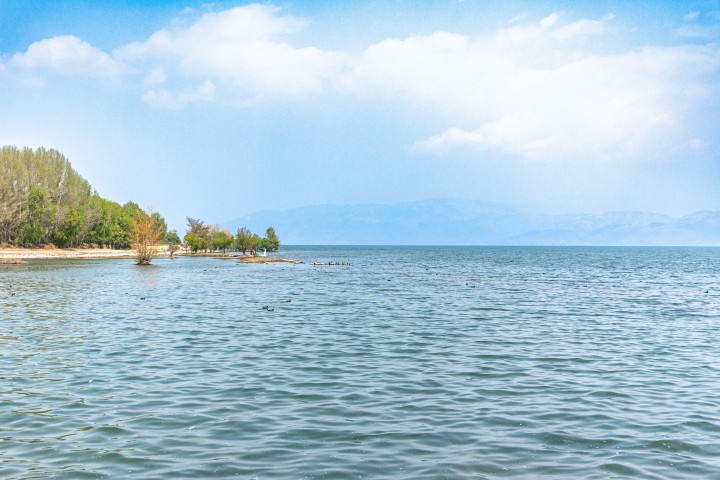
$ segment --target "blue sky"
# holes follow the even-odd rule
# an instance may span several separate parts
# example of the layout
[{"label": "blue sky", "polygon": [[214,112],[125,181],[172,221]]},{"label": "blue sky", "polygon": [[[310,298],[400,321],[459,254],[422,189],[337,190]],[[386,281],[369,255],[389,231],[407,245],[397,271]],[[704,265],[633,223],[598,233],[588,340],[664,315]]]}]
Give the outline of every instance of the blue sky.
[{"label": "blue sky", "polygon": [[169,1],[0,1],[0,144],[60,149],[102,195],[122,203],[130,199],[165,214],[172,226],[182,230],[185,214],[218,224],[254,211],[327,203],[382,203],[449,197],[497,201],[550,213],[643,210],[679,215],[702,209],[720,209],[720,2],[491,2],[457,1],[433,2],[286,2],[269,3]]}]

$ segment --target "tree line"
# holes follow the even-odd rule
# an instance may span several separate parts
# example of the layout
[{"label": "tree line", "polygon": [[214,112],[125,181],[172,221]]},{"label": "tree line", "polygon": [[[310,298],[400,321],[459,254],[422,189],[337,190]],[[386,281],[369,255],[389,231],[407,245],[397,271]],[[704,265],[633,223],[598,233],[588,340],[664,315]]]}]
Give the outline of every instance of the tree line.
[{"label": "tree line", "polygon": [[[132,201],[122,205],[101,197],[91,188],[90,184],[75,171],[68,160],[57,150],[40,148],[36,149],[5,146],[0,149],[0,244],[27,247],[42,247],[49,244],[62,248],[88,246],[139,250],[139,263],[148,263],[154,252],[154,244],[167,244],[171,255],[182,242],[175,230],[168,231],[166,220],[158,212],[146,212]],[[269,251],[278,250],[280,242],[273,228],[268,228],[263,238],[243,226],[234,235],[217,225],[209,224],[187,216],[188,230],[183,240],[192,252],[225,250],[233,248],[244,253],[265,248]]]},{"label": "tree line", "polygon": [[[132,235],[133,223],[143,211],[135,202],[128,202],[123,205],[100,197],[91,187],[89,183],[74,170],[68,160],[57,150],[40,148],[36,149],[5,146],[0,149],[0,244],[28,247],[38,247],[50,244],[61,247],[93,246],[115,248],[129,248],[133,242]],[[152,213],[155,225],[163,239],[167,232],[167,225],[164,218],[158,213]]]},{"label": "tree line", "polygon": [[223,251],[223,253],[232,248],[245,254],[249,251],[257,252],[260,248],[264,248],[268,251],[278,250],[280,246],[280,241],[273,227],[268,227],[263,238],[244,227],[238,229],[235,235],[217,225],[207,224],[198,218],[186,217],[188,229],[184,237],[185,242],[192,253],[215,251]]}]

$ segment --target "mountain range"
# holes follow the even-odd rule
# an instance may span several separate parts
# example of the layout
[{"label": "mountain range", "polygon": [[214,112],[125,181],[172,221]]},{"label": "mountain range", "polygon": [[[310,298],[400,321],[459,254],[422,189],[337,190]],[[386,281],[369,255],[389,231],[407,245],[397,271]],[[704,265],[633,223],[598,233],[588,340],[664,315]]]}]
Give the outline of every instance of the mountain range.
[{"label": "mountain range", "polygon": [[677,218],[655,213],[632,211],[615,211],[597,215],[587,214],[540,215],[507,205],[477,200],[435,199],[393,204],[317,205],[279,211],[260,211],[223,223],[232,233],[243,225],[260,234],[273,225],[283,244],[298,245],[558,245],[720,246],[720,211],[700,211]]}]

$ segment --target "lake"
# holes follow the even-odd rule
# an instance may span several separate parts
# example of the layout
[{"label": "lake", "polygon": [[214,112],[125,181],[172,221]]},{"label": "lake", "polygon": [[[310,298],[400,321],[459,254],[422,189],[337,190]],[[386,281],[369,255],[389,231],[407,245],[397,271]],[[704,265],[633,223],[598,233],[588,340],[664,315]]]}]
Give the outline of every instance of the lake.
[{"label": "lake", "polygon": [[[279,255],[308,262],[304,264],[243,264],[211,258],[156,259],[152,267],[137,267],[129,260],[34,260],[20,266],[0,266],[0,479],[159,478],[355,479],[636,478],[719,478],[720,462],[720,248],[424,247],[284,247]],[[350,262],[345,266],[311,266],[312,262]]]}]

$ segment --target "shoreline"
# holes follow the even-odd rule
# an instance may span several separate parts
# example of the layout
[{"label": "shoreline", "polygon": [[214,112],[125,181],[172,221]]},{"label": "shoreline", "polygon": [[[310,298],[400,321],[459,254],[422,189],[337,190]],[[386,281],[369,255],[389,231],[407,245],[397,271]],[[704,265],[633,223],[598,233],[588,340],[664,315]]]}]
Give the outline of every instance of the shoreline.
[{"label": "shoreline", "polygon": [[[85,248],[33,248],[11,247],[0,247],[0,264],[11,265],[21,263],[25,260],[40,259],[99,259],[132,258],[136,256],[136,252],[131,249]],[[230,260],[236,260],[240,263],[302,263],[295,260],[276,257],[253,257],[249,255],[244,255],[234,252],[224,255],[216,253],[204,253],[192,254],[178,249],[173,256],[178,257],[209,257]],[[158,246],[157,258],[166,258],[170,256],[166,245]]]},{"label": "shoreline", "polygon": [[4,260],[17,259],[27,260],[28,259],[70,259],[85,258],[89,259],[98,258],[131,258],[137,254],[134,250],[99,248],[31,248],[9,247],[2,247],[0,250],[0,259]]}]

